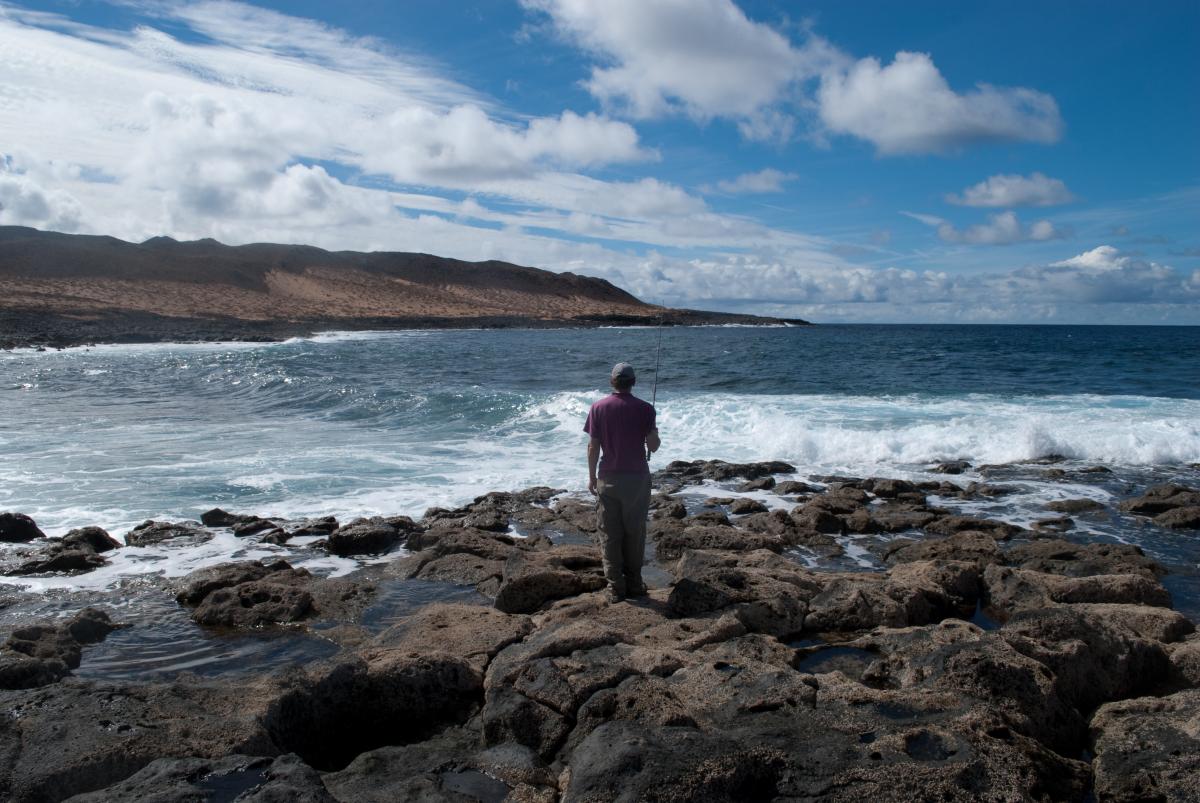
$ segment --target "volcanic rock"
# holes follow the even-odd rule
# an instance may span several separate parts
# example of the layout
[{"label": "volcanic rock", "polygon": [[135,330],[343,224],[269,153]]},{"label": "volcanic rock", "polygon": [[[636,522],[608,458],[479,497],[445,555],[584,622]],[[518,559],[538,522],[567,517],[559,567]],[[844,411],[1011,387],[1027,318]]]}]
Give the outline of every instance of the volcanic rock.
[{"label": "volcanic rock", "polygon": [[232,527],[236,525],[257,520],[257,516],[230,513],[220,508],[215,508],[201,514],[200,520],[203,525],[210,527]]},{"label": "volcanic rock", "polygon": [[270,624],[297,622],[311,613],[313,606],[312,596],[305,590],[292,585],[271,582],[267,579],[241,583],[235,586],[214,590],[206,596],[193,613],[191,618],[199,624],[237,628],[252,628]]},{"label": "volcanic rock", "polygon": [[288,800],[297,803],[338,803],[327,790],[319,774],[292,753],[275,759],[232,756],[216,759],[188,758],[164,758],[155,760],[131,776],[102,790],[74,796],[68,799],[72,803],[107,803],[118,800],[127,803],[185,803],[215,799],[217,790],[248,788],[236,798],[241,803],[281,803]]},{"label": "volcanic rock", "polygon": [[507,613],[525,613],[534,611],[547,601],[605,588],[606,582],[601,570],[601,560],[598,550],[582,547],[558,546],[551,550],[539,551],[515,551],[507,559],[494,604],[496,608]]},{"label": "volcanic rock", "polygon": [[46,623],[23,626],[13,630],[0,653],[0,688],[11,689],[39,687],[57,681],[79,666],[83,646],[101,641],[110,632],[118,628],[103,611],[93,608],[85,608],[63,624]]},{"label": "volcanic rock", "polygon": [[22,513],[2,512],[0,516],[0,542],[26,542],[38,538],[45,538],[44,534],[37,526],[33,519]]},{"label": "volcanic rock", "polygon": [[1175,508],[1200,506],[1200,490],[1176,484],[1164,484],[1151,487],[1141,496],[1121,502],[1118,507],[1125,512],[1146,516],[1157,516]]},{"label": "volcanic rock", "polygon": [[73,547],[87,547],[98,554],[115,549],[120,548],[121,544],[113,538],[102,528],[94,526],[88,526],[82,528],[72,529],[63,537],[62,542],[64,546]]},{"label": "volcanic rock", "polygon": [[948,461],[939,464],[928,470],[934,473],[957,475],[962,473],[971,467],[971,463],[964,460],[959,460],[955,461]]},{"label": "volcanic rock", "polygon": [[198,541],[206,541],[211,539],[212,535],[193,522],[180,522],[176,523],[147,520],[135,528],[124,536],[127,546],[138,547],[152,546],[172,539],[186,538]]},{"label": "volcanic rock", "polygon": [[373,640],[372,646],[416,654],[428,651],[431,645],[436,645],[437,650],[465,660],[482,672],[497,653],[509,645],[520,641],[534,629],[527,616],[506,614],[493,608],[473,605],[439,603],[425,607],[410,617],[390,627]]},{"label": "volcanic rock", "polygon": [[1141,548],[1131,544],[1097,543],[1080,544],[1063,540],[1041,540],[1019,545],[1009,550],[1006,557],[1008,563],[1019,568],[1059,575],[1078,577],[1106,574],[1138,574],[1154,579],[1165,573],[1165,569],[1153,559],[1146,557]]},{"label": "volcanic rock", "polygon": [[1160,526],[1175,529],[1200,529],[1200,504],[1186,507],[1180,507],[1161,513],[1154,517],[1154,522]]},{"label": "volcanic rock", "polygon": [[1098,510],[1103,510],[1105,506],[1101,503],[1092,499],[1083,498],[1077,499],[1056,500],[1045,504],[1045,509],[1055,512],[1073,515]]},{"label": "volcanic rock", "polygon": [[337,529],[327,538],[327,549],[332,553],[341,557],[366,554],[378,554],[386,552],[400,541],[400,533],[393,527],[380,520],[367,522],[353,522]]},{"label": "volcanic rock", "polygon": [[1200,752],[1200,732],[1197,728],[1197,713],[1200,709],[1200,690],[1188,690],[1162,698],[1148,697],[1109,703],[1099,708],[1091,722],[1096,796],[1103,801],[1195,800],[1197,793],[1198,756]]},{"label": "volcanic rock", "polygon": [[738,498],[733,501],[730,506],[730,512],[737,515],[765,512],[769,509],[760,501],[748,498]]}]

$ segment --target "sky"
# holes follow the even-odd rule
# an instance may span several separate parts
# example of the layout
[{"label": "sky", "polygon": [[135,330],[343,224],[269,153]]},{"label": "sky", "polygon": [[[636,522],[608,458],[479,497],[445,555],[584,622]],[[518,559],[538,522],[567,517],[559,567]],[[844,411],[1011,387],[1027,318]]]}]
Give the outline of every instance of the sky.
[{"label": "sky", "polygon": [[468,260],[494,259],[605,278],[653,303],[837,322],[1200,324],[1200,3],[1050,0],[1005,2],[710,0],[434,0],[262,3],[156,0],[0,2],[0,223],[141,241],[152,237],[305,243],[336,250],[425,252]]}]

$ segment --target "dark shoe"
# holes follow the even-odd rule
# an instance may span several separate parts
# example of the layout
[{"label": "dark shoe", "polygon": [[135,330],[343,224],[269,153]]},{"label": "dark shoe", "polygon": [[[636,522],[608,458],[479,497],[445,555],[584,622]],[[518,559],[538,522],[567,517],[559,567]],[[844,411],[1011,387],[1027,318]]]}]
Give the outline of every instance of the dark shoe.
[{"label": "dark shoe", "polygon": [[619,593],[613,588],[609,587],[603,592],[605,600],[609,603],[612,604],[618,603],[624,601],[625,595]]},{"label": "dark shoe", "polygon": [[640,583],[636,585],[630,585],[629,590],[627,593],[627,597],[634,598],[643,598],[648,596],[648,590],[644,583]]}]

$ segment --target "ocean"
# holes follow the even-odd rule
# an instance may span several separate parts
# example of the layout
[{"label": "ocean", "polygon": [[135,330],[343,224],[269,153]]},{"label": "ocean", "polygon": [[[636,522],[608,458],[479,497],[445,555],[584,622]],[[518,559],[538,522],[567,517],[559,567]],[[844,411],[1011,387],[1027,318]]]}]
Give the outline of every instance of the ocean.
[{"label": "ocean", "polygon": [[[1016,491],[996,499],[945,505],[1026,525],[1045,517],[1048,500],[1088,497],[1110,507],[1103,515],[1079,518],[1067,538],[1135,542],[1172,570],[1165,580],[1179,609],[1200,620],[1200,532],[1170,532],[1114,511],[1116,502],[1158,482],[1200,483],[1200,327],[826,325],[811,327],[640,328],[332,333],[272,344],[120,345],[0,354],[0,509],[28,513],[52,537],[82,525],[101,525],[118,538],[143,519],[194,519],[210,507],[280,517],[420,514],[429,507],[460,505],[485,492],[548,485],[581,495],[586,487],[584,418],[589,404],[603,395],[612,363],[628,360],[640,371],[636,394],[651,398],[661,337],[656,403],[663,446],[652,465],[692,459],[785,460],[797,466],[797,479],[830,474],[944,480],[927,469],[944,460],[968,460],[974,467],[951,480],[1004,482]],[[279,556],[321,573],[345,574],[362,563],[291,545],[277,546],[221,535],[204,545],[120,549],[107,567],[81,576],[4,578],[0,592],[11,600],[0,623],[99,595],[108,601],[137,597],[138,579],[179,576],[198,567],[232,559]],[[164,635],[162,666],[191,668],[224,665],[201,647],[189,663]],[[845,568],[874,569],[878,563],[847,536]],[[160,636],[180,614],[146,601],[129,615],[158,616]],[[122,641],[155,651],[124,630],[97,652],[120,651]],[[758,498],[780,507],[780,497],[764,492]],[[703,487],[688,491],[697,499],[715,492]],[[1082,471],[1100,465],[1111,473]]]}]

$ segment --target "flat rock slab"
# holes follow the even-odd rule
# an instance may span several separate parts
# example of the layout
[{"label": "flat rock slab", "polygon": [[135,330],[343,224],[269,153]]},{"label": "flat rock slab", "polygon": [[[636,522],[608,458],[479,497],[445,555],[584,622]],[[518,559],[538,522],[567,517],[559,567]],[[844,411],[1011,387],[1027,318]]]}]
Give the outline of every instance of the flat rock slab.
[{"label": "flat rock slab", "polygon": [[1200,793],[1200,690],[1189,690],[1161,698],[1149,697],[1110,703],[1100,707],[1091,721],[1096,797],[1104,801],[1193,801]]}]

